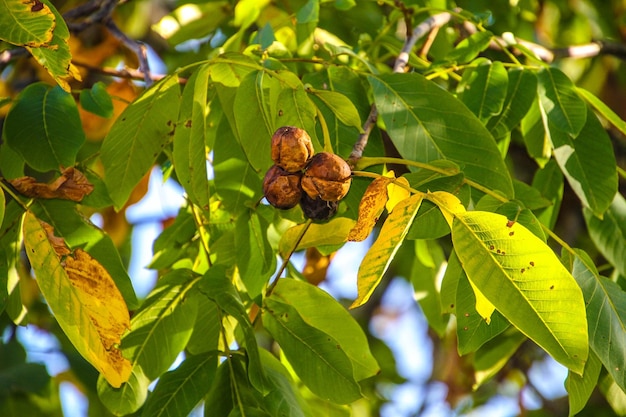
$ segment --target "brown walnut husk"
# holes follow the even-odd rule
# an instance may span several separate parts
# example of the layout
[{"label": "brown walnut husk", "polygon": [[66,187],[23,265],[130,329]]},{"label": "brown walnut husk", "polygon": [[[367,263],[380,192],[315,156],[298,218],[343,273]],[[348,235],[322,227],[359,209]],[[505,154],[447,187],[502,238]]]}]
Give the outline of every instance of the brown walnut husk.
[{"label": "brown walnut husk", "polygon": [[325,201],[318,197],[314,198],[309,197],[306,193],[302,193],[302,197],[300,203],[303,212],[306,217],[315,220],[322,221],[327,220],[334,216],[337,212],[339,201]]},{"label": "brown walnut husk", "polygon": [[271,144],[271,156],[274,163],[288,172],[292,173],[302,171],[315,152],[309,135],[305,130],[291,126],[284,126],[276,130],[272,137]]},{"label": "brown walnut husk", "polygon": [[326,201],[339,201],[348,193],[351,183],[351,170],[348,164],[338,156],[334,154],[326,152],[320,152],[313,157],[309,163],[303,176],[301,184],[302,188],[307,195],[313,199],[320,198]]},{"label": "brown walnut husk", "polygon": [[299,202],[302,195],[302,191],[300,187],[301,173],[290,173],[286,171],[278,166],[274,165],[269,169],[264,178],[263,185],[264,194],[269,203],[273,206],[280,209],[289,209],[295,207]]}]

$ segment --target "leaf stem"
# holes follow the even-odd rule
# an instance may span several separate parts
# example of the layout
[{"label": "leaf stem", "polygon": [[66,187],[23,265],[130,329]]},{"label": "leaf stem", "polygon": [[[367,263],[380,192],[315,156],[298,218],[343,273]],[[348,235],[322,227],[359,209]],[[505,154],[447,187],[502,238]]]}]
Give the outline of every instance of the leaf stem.
[{"label": "leaf stem", "polygon": [[312,219],[308,219],[305,223],[300,233],[297,237],[293,246],[290,251],[284,259],[276,275],[274,280],[268,287],[265,293],[265,297],[270,296],[287,266],[293,253],[296,251],[298,246],[312,223]]},{"label": "leaf stem", "polygon": [[322,130],[324,141],[324,151],[326,152],[333,153],[332,145],[328,128],[327,124],[323,115],[320,109],[316,105],[316,111]]},{"label": "leaf stem", "polygon": [[189,201],[189,203],[197,230],[198,230],[200,237],[201,244],[206,256],[209,267],[213,265],[210,258],[209,237],[207,232],[205,228],[200,214],[196,205]]},{"label": "leaf stem", "polygon": [[0,182],[0,187],[15,200],[17,204],[21,206],[24,210],[25,211],[29,211],[29,208],[32,203],[35,200],[31,198],[27,203],[24,203],[17,195],[7,184],[7,180],[3,178]]}]

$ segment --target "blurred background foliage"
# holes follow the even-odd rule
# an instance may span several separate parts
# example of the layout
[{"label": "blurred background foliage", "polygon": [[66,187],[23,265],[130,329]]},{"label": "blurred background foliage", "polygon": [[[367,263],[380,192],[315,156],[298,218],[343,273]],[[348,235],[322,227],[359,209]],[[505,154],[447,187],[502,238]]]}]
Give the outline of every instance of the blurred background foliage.
[{"label": "blurred background foliage", "polygon": [[[569,75],[576,84],[593,92],[626,120],[626,0],[522,0],[412,1],[322,0],[318,16],[305,0],[180,1],[172,0],[97,1],[57,0],[52,2],[65,17],[71,32],[70,45],[74,64],[79,68],[82,80],[71,83],[73,91],[88,88],[102,80],[113,99],[113,117],[106,119],[81,110],[81,118],[91,151],[97,149],[117,116],[151,80],[135,70],[140,64],[128,38],[147,45],[152,79],[191,63],[231,51],[282,58],[291,70],[303,75],[327,61],[340,60],[359,68],[371,64],[382,68],[392,66],[406,35],[405,18],[414,26],[436,11],[458,9],[498,36],[510,33],[554,53],[553,63]],[[406,369],[396,369],[395,346],[393,351],[379,337],[371,336],[372,348],[382,367],[380,401],[353,407],[354,416],[379,415],[389,400],[395,401],[386,415],[402,415],[401,392],[412,398],[410,414],[464,412],[497,403],[503,397],[514,398],[520,408],[511,412],[531,416],[566,416],[567,401],[563,396],[549,397],[533,385],[538,381],[528,376],[531,369],[546,363],[545,353],[527,342],[493,380],[473,392],[473,371],[464,358],[457,355],[454,332],[446,332],[443,338],[430,329],[424,334],[433,350],[405,346],[404,355],[433,354],[424,363],[426,378],[412,380]],[[22,301],[29,311],[22,321],[32,329],[22,337],[5,312],[0,317],[3,339],[0,349],[0,415],[13,416],[31,415],[52,416],[62,415],[59,384],[70,383],[89,400],[89,416],[108,416],[95,392],[97,373],[72,349],[41,300],[34,281],[20,280]],[[22,50],[0,42],[0,118],[5,116],[11,100],[27,85],[40,80],[54,83],[50,76]],[[415,68],[431,68],[469,34],[462,24],[451,25],[420,41],[409,61]],[[127,264],[133,255],[132,230],[148,221],[167,227],[175,215],[129,221],[125,210],[102,209],[97,213],[105,230],[111,236]],[[567,187],[556,231],[565,241],[593,252],[586,235],[578,201]],[[363,326],[380,335],[380,326],[392,326],[410,309],[383,302],[385,290],[381,289],[367,306],[356,313]],[[537,166],[528,157],[520,139],[513,136],[509,162],[518,179],[530,179]],[[582,415],[607,416],[626,409],[616,402],[610,407],[602,395],[594,395]],[[115,34],[84,9],[96,10],[115,6],[111,19],[128,40]],[[569,56],[568,48],[598,41],[607,47],[592,57]],[[626,166],[626,137],[609,127],[619,167]],[[17,169],[6,146],[0,146],[0,169],[5,178]],[[389,283],[409,281],[412,272],[407,264],[395,262],[389,274],[395,277]],[[125,207],[140,201],[146,193],[149,179],[146,175]],[[59,341],[48,350],[39,351],[37,338],[50,334]],[[328,263],[329,259],[311,250],[305,255],[308,262]],[[412,255],[413,245],[404,245],[397,259]],[[323,46],[326,39],[346,47],[329,50]],[[497,60],[503,53],[489,49],[485,55]],[[50,366],[62,356],[69,366]],[[419,53],[428,41],[427,54]],[[325,273],[310,280],[324,280]],[[454,86],[454,78],[442,80]],[[322,265],[313,271],[326,272]]]}]

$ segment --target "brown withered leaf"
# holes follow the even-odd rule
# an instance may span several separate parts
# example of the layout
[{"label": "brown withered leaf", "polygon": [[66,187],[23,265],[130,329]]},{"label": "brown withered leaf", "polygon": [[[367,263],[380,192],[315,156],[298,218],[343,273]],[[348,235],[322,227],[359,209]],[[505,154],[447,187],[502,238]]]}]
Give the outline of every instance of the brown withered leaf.
[{"label": "brown withered leaf", "polygon": [[70,167],[63,170],[60,177],[51,183],[47,184],[38,182],[35,178],[27,176],[14,179],[9,181],[14,188],[21,194],[33,198],[53,199],[56,198],[80,202],[84,197],[92,192],[94,187],[88,180],[83,173],[73,167]]},{"label": "brown withered leaf", "polygon": [[74,251],[73,256],[66,256],[64,263],[64,268],[71,283],[76,289],[82,305],[98,332],[104,347],[108,350],[120,343],[121,337],[125,330],[130,328],[130,319],[128,309],[120,292],[106,269],[96,260],[83,250],[79,248]]},{"label": "brown withered leaf", "polygon": [[387,177],[378,177],[366,189],[359,205],[359,212],[357,222],[348,235],[347,241],[363,241],[368,237],[375,225],[378,219],[382,213],[388,200],[388,191],[387,186],[395,179]]},{"label": "brown withered leaf", "polygon": [[48,239],[58,257],[61,257],[70,254],[71,252],[63,238],[54,235],[54,228],[49,224],[41,220],[39,220],[45,231]]}]

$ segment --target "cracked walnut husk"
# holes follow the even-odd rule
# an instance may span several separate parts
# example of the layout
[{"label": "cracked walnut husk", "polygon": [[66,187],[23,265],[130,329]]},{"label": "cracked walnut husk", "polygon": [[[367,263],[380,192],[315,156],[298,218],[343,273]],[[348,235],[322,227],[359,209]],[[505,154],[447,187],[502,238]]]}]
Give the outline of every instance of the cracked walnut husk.
[{"label": "cracked walnut husk", "polygon": [[280,209],[289,209],[296,206],[301,201],[302,191],[300,185],[301,177],[301,173],[290,173],[278,166],[274,165],[267,172],[263,181],[263,192],[268,202],[273,206]]},{"label": "cracked walnut husk", "polygon": [[309,163],[302,178],[301,186],[304,192],[313,199],[318,198],[327,201],[339,201],[348,193],[351,183],[351,170],[348,163],[335,154],[324,152],[320,152],[313,157]]},{"label": "cracked walnut husk", "polygon": [[292,173],[302,171],[314,154],[313,146],[309,135],[305,130],[291,126],[285,126],[277,129],[273,135],[271,141],[271,157],[275,164],[287,171]]}]

